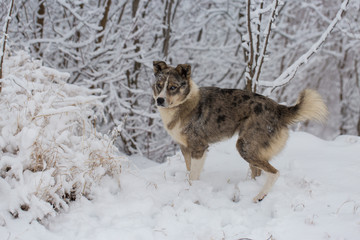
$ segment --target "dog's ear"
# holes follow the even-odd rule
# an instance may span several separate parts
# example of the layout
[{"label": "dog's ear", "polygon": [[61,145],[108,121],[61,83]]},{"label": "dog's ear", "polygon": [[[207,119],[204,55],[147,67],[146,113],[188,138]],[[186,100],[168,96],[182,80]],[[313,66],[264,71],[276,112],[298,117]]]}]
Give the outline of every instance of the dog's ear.
[{"label": "dog's ear", "polygon": [[153,61],[153,67],[154,73],[155,75],[161,71],[167,68],[168,67],[166,63],[163,61]]},{"label": "dog's ear", "polygon": [[189,81],[191,74],[191,66],[188,64],[179,64],[175,69],[182,77],[188,79]]}]

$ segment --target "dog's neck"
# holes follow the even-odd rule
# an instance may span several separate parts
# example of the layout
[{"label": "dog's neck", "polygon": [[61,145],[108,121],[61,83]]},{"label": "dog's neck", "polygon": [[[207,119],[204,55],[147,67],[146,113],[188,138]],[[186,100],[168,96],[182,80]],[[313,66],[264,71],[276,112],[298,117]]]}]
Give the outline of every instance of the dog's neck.
[{"label": "dog's neck", "polygon": [[179,106],[179,110],[181,111],[183,117],[189,114],[198,104],[200,99],[199,88],[192,80],[191,78],[190,80],[190,91],[188,95],[185,99]]},{"label": "dog's neck", "polygon": [[177,123],[181,120],[187,120],[188,117],[198,104],[200,99],[199,88],[190,78],[190,92],[182,103],[174,107],[170,108],[159,108],[159,111],[165,127],[168,131],[174,128]]}]

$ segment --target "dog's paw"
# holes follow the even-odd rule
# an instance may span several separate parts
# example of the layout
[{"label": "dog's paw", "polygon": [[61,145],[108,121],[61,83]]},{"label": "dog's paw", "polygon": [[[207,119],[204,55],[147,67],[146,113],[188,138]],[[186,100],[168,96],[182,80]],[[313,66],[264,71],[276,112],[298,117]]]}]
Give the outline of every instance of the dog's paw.
[{"label": "dog's paw", "polygon": [[200,179],[200,173],[195,171],[190,171],[189,176],[189,180],[191,181],[195,181]]},{"label": "dog's paw", "polygon": [[191,172],[190,171],[189,178],[190,181],[199,180],[200,176],[200,174],[199,173]]},{"label": "dog's paw", "polygon": [[261,191],[257,196],[253,198],[253,202],[256,203],[260,202],[268,195],[263,193]]}]

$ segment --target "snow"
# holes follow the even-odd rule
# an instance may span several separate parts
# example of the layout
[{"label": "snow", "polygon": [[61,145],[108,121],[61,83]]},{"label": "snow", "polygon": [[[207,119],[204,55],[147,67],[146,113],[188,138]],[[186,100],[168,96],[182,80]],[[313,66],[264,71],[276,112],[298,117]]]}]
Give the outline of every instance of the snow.
[{"label": "snow", "polygon": [[199,181],[189,182],[183,157],[179,152],[162,164],[158,164],[140,155],[133,156],[128,159],[113,147],[114,138],[123,130],[122,120],[109,136],[98,133],[93,127],[92,119],[98,119],[95,110],[102,108],[101,97],[92,95],[101,92],[65,83],[68,74],[40,66],[41,62],[32,60],[24,51],[6,57],[2,92],[0,98],[0,239],[53,239],[57,240],[68,239],[216,239],[360,239],[360,136],[340,136],[332,141],[325,141],[305,132],[291,132],[285,150],[271,162],[280,172],[280,176],[273,189],[262,202],[256,204],[251,201],[265,183],[265,177],[261,176],[255,180],[250,179],[248,165],[238,154],[235,147],[235,138],[211,146]]},{"label": "snow", "polygon": [[[341,136],[333,141],[325,141],[303,132],[291,132],[287,145],[283,152],[272,161],[273,165],[280,170],[281,175],[271,192],[262,202],[256,204],[251,201],[266,179],[262,176],[255,180],[250,180],[247,163],[238,156],[235,146],[236,138],[211,146],[200,180],[190,183],[187,179],[184,161],[180,153],[170,158],[164,164],[155,164],[151,162],[145,167],[147,159],[137,156],[124,165],[120,178],[121,188],[117,185],[111,177],[104,178],[94,193],[93,200],[82,198],[70,204],[69,209],[42,221],[43,225],[36,221],[29,223],[24,219],[14,219],[5,211],[0,219],[0,235],[7,239],[243,239],[360,239],[360,190],[358,186],[360,179],[360,138],[353,136]],[[1,193],[2,198],[10,197]]]}]

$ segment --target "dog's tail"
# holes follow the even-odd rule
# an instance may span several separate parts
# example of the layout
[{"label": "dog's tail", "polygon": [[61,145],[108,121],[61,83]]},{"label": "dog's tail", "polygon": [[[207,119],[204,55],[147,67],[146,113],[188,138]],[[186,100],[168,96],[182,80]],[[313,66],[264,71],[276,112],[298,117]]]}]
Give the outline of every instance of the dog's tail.
[{"label": "dog's tail", "polygon": [[327,118],[328,112],[327,108],[322,98],[318,92],[314,90],[309,89],[305,89],[305,90],[301,92],[297,100],[296,105],[287,108],[285,116],[285,120],[287,124],[290,124],[303,121],[310,120],[316,120],[320,122],[325,122],[326,118]]}]

